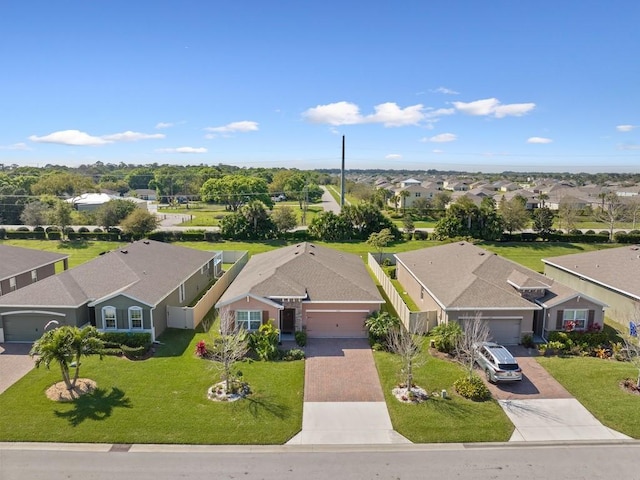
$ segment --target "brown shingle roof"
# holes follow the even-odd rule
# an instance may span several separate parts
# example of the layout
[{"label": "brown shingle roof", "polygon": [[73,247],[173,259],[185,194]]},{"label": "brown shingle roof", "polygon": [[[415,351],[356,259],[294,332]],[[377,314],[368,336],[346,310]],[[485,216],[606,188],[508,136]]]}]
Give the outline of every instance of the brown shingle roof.
[{"label": "brown shingle roof", "polygon": [[0,245],[0,280],[13,277],[20,274],[39,268],[46,265],[60,261],[68,257],[68,255],[38,250],[7,245]]},{"label": "brown shingle roof", "polygon": [[301,243],[260,254],[254,255],[220,299],[218,305],[223,306],[244,295],[251,294],[263,297],[279,298],[286,297],[301,297],[311,301],[358,301],[384,303],[364,264],[359,256],[308,243]]},{"label": "brown shingle roof", "polygon": [[91,261],[66,271],[0,297],[0,305],[22,306],[26,305],[45,306],[66,306],[73,307],[118,293],[122,293],[153,306],[214,257],[214,253],[148,240],[133,243],[102,255]]}]

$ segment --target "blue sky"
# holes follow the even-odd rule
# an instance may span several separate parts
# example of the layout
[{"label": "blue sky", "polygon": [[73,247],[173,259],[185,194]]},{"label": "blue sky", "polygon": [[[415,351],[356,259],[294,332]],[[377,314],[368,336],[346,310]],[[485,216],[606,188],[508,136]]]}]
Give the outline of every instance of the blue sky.
[{"label": "blue sky", "polygon": [[346,135],[347,168],[449,169],[477,171],[527,170],[548,171],[638,171],[640,167],[640,3],[636,0],[581,1],[519,0],[290,1],[100,0],[3,0],[0,7],[0,163],[24,165],[106,163],[228,164],[269,167],[328,168],[340,166],[341,136]]}]

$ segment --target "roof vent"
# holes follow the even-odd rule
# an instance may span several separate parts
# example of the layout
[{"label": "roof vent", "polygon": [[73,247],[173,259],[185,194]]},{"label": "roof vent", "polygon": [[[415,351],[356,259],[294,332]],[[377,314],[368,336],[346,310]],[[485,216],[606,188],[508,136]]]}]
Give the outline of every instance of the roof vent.
[{"label": "roof vent", "polygon": [[313,252],[308,252],[309,254],[314,256],[316,254]]},{"label": "roof vent", "polygon": [[479,252],[480,257],[481,256],[484,256],[485,254],[485,252]]},{"label": "roof vent", "polygon": [[108,252],[107,251],[103,251],[98,254],[100,255],[104,255]]},{"label": "roof vent", "polygon": [[121,253],[126,254],[128,254],[128,250],[121,250]]},{"label": "roof vent", "polygon": [[146,245],[148,245],[151,243],[147,240],[145,240],[142,242]]}]

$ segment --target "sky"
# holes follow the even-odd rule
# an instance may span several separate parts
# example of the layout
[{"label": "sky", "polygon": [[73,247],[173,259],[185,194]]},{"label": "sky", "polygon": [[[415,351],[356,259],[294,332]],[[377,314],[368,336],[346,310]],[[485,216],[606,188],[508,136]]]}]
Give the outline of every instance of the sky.
[{"label": "sky", "polygon": [[636,0],[458,0],[348,1],[241,0],[222,2],[207,0],[1,0],[0,5],[0,163],[31,166],[103,163],[208,165],[225,164],[260,167],[340,168],[344,135],[346,167],[420,170],[640,172],[640,3]]}]

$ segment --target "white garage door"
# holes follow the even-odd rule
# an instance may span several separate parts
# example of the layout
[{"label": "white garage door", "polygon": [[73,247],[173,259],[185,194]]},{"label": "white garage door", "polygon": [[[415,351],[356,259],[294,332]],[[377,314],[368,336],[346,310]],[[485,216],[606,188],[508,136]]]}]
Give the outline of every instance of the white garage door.
[{"label": "white garage door", "polygon": [[511,319],[488,319],[489,323],[490,336],[492,341],[504,345],[516,345],[520,343],[521,339],[521,318],[515,319],[509,318]]},{"label": "white garage door", "polygon": [[315,311],[306,313],[306,331],[309,338],[367,338],[367,334],[364,325],[367,313],[363,312],[327,312]]}]

